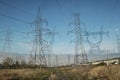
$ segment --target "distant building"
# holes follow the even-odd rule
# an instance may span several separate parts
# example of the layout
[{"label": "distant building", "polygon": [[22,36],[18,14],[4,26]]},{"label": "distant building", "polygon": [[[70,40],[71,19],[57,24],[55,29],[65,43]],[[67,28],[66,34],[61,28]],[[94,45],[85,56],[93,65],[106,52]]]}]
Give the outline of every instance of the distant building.
[{"label": "distant building", "polygon": [[103,63],[103,61],[94,61],[96,62],[91,62],[92,65],[98,65]]},{"label": "distant building", "polygon": [[106,65],[116,64],[120,64],[120,58],[114,58],[112,59],[104,60],[104,63],[106,63]]},{"label": "distant building", "polygon": [[120,64],[120,58],[111,58],[113,59],[101,60],[93,62],[90,63],[93,65],[106,64],[106,65],[119,64]]}]

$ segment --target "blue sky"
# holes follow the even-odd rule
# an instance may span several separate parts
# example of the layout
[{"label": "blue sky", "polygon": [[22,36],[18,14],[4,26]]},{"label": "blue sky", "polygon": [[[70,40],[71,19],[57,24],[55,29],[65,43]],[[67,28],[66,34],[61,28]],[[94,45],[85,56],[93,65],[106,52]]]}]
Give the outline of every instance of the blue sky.
[{"label": "blue sky", "polygon": [[[104,27],[104,31],[109,31],[109,37],[103,36],[103,40],[100,47],[102,48],[100,49],[116,50],[116,35],[119,35],[120,27],[120,4],[120,0],[0,0],[0,27],[0,31],[4,31],[6,27],[11,27],[11,28],[13,32],[13,40],[11,44],[11,45],[13,52],[25,53],[29,53],[31,46],[23,42],[30,42],[31,40],[23,34],[20,32],[28,32],[32,30],[29,24],[23,22],[33,22],[37,14],[38,8],[39,6],[41,9],[41,14],[43,18],[47,19],[48,23],[48,28],[52,29],[53,25],[54,26],[56,27],[56,31],[61,35],[56,36],[53,48],[54,53],[60,54],[60,53],[64,54],[63,53],[69,54],[67,53],[73,53],[74,47],[74,43],[70,44],[69,44],[71,39],[72,40],[74,39],[74,35],[66,35],[67,31],[72,29],[72,27],[69,27],[68,24],[73,21],[73,13],[78,12],[80,13],[81,27],[82,25],[83,31],[86,26],[87,31],[93,32],[95,31],[99,31],[100,27],[102,26]],[[1,17],[2,14],[13,17],[13,18],[20,19],[18,20],[10,19],[6,17],[2,16]],[[89,50],[90,48],[86,40],[84,42],[86,50]],[[0,49],[2,52],[3,45],[4,45],[2,40],[0,43]],[[4,38],[4,36],[5,35],[1,34],[1,38]]]}]

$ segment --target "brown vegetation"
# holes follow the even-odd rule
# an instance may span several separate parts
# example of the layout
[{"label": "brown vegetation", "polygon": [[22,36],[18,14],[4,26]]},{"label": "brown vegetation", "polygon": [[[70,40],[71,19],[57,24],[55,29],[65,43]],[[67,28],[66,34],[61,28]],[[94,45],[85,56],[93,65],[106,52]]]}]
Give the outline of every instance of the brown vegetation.
[{"label": "brown vegetation", "polygon": [[0,72],[0,80],[120,80],[120,65],[112,65],[108,66],[104,65],[105,66],[82,66],[77,69],[74,69],[70,67],[55,68],[41,69],[1,69]]}]

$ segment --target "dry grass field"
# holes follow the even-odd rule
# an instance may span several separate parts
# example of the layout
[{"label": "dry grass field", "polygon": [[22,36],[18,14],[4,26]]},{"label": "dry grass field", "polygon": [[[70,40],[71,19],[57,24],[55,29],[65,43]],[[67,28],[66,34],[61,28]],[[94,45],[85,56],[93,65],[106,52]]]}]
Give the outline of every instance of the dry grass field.
[{"label": "dry grass field", "polygon": [[120,80],[120,65],[112,65],[108,66],[104,65],[105,66],[90,66],[88,67],[82,66],[77,69],[74,69],[70,67],[55,68],[45,69],[39,70],[41,69],[1,69],[0,72],[0,80]]}]

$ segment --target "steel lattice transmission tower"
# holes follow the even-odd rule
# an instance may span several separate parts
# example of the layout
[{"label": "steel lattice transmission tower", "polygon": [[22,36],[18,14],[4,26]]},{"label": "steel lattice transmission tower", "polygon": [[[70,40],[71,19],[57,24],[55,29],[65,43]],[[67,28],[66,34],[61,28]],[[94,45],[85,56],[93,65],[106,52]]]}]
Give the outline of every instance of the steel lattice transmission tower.
[{"label": "steel lattice transmission tower", "polygon": [[[105,35],[105,33],[108,37],[108,32],[104,32],[103,29],[103,25],[100,30],[101,31],[91,32],[85,31],[85,36],[86,34],[87,41],[90,46],[90,53],[95,54],[96,53],[100,53],[100,45],[102,41],[103,35]],[[91,41],[90,38],[90,36],[93,36],[94,39],[95,37],[95,41]],[[97,36],[99,39],[96,39]]]},{"label": "steel lattice transmission tower", "polygon": [[10,28],[11,27],[7,27],[5,33],[4,31],[5,35],[5,39],[2,39],[5,41],[4,44],[3,50],[7,52],[10,52],[11,48],[11,40],[12,42],[11,37],[12,32]]},{"label": "steel lattice transmission tower", "polygon": [[34,34],[34,39],[32,49],[30,53],[30,56],[33,62],[33,64],[39,64],[41,68],[42,65],[47,66],[47,63],[45,54],[47,49],[46,49],[48,46],[48,42],[42,38],[45,36],[43,35],[45,31],[50,31],[48,29],[43,27],[43,23],[45,23],[46,27],[48,24],[47,20],[42,18],[40,14],[40,8],[39,8],[37,17],[36,18],[32,23],[32,24],[34,27],[34,29],[32,33]]},{"label": "steel lattice transmission tower", "polygon": [[83,40],[83,36],[81,30],[80,18],[80,14],[79,13],[75,13],[74,16],[74,22],[72,22],[72,24],[74,27],[75,28],[71,31],[69,32],[75,33],[75,49],[74,62],[74,66],[76,67],[82,64],[84,64],[88,63],[88,60],[86,52],[84,47]]},{"label": "steel lattice transmission tower", "polygon": [[119,35],[115,36],[117,37],[117,52],[120,53],[120,36]]},{"label": "steel lattice transmission tower", "polygon": [[71,57],[68,53],[68,66],[70,66],[70,61]]},{"label": "steel lattice transmission tower", "polygon": [[59,58],[57,54],[55,57],[55,66],[58,67],[59,65],[59,63],[58,58]]},{"label": "steel lattice transmission tower", "polygon": [[51,36],[51,38],[49,42],[48,53],[49,53],[48,56],[48,66],[51,67],[51,59],[52,55],[50,54],[54,54],[53,49],[53,47],[52,47],[54,43],[55,39],[55,36],[60,34],[57,32],[55,32],[55,27],[53,27],[53,30],[46,33],[46,35]]}]

